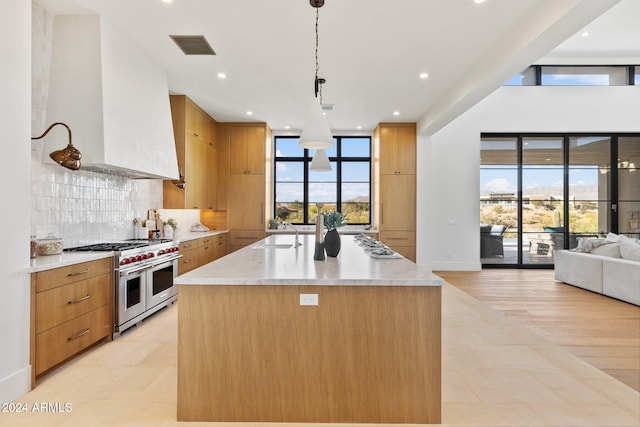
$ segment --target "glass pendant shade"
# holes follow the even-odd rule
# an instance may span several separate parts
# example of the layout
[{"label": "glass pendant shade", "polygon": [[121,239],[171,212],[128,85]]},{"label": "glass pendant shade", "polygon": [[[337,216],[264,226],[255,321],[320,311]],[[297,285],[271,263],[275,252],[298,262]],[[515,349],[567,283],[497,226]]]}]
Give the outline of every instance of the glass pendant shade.
[{"label": "glass pendant shade", "polygon": [[310,167],[310,171],[321,172],[326,172],[331,171],[331,166],[327,155],[325,149],[317,149],[312,160]]},{"label": "glass pendant shade", "polygon": [[327,122],[321,107],[319,98],[316,97],[312,103],[306,123],[299,140],[299,146],[304,148],[322,150],[333,146],[333,139]]}]

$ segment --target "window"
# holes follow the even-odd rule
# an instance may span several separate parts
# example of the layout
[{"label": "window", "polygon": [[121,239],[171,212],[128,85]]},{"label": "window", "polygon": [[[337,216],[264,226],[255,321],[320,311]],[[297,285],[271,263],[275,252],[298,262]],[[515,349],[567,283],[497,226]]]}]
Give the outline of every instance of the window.
[{"label": "window", "polygon": [[533,65],[514,76],[503,84],[506,86],[611,86],[640,85],[640,80],[639,75],[640,67],[629,65],[599,66],[582,65],[566,66]]},{"label": "window", "polygon": [[334,137],[334,146],[327,150],[332,170],[328,172],[314,172],[309,169],[314,151],[298,147],[298,137],[275,136],[274,206],[273,210],[275,218],[295,224],[313,224],[317,211],[316,203],[322,204],[322,212],[335,211],[345,213],[348,224],[371,224],[371,137]]}]

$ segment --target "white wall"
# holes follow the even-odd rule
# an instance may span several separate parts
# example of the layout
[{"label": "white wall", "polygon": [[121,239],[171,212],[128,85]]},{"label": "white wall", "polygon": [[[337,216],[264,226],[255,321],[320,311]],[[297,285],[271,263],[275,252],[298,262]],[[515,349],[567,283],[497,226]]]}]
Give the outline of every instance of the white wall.
[{"label": "white wall", "polygon": [[[623,86],[619,87],[502,87],[429,138],[419,137],[419,144],[431,143],[428,151],[419,147],[418,168],[423,172],[418,175],[418,191],[425,200],[424,206],[419,204],[418,219],[429,218],[427,225],[418,229],[418,263],[429,265],[435,270],[479,270],[481,266],[479,258],[479,199],[480,133],[485,132],[640,132],[640,86]],[[430,243],[430,250],[419,250],[425,241]]]},{"label": "white wall", "polygon": [[3,208],[0,212],[0,222],[2,226],[3,250],[0,257],[0,340],[2,347],[0,354],[0,402],[9,402],[30,389],[29,342],[29,252],[30,172],[31,46],[31,3],[23,0],[1,0],[0,5],[0,77],[0,148],[6,152],[0,170],[0,181],[2,185]]}]

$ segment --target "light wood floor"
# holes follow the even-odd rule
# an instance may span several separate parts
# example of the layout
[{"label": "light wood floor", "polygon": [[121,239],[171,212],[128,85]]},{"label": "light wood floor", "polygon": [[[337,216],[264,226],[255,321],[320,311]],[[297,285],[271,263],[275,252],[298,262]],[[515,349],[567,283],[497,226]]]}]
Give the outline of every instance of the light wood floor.
[{"label": "light wood floor", "polygon": [[485,303],[495,310],[502,313],[524,325],[536,333],[559,345],[564,349],[640,392],[640,307],[556,281],[553,270],[515,270],[487,269],[480,272],[435,272],[451,284]]},{"label": "light wood floor", "polygon": [[[485,289],[485,294],[513,294],[512,298],[503,297],[498,311],[452,285],[444,284],[442,292],[442,425],[452,426],[619,427],[637,427],[640,423],[640,393],[551,342],[545,329],[538,328],[539,335],[505,312],[531,311],[560,317],[562,305],[578,312],[585,323],[601,321],[601,309],[580,312],[569,302],[578,298],[591,298],[578,293],[561,299],[562,304],[554,308],[556,298],[542,287],[534,287],[535,282],[545,283],[542,271],[512,272],[503,271],[485,271],[477,277],[475,288],[479,289],[491,282],[497,283],[495,290]],[[222,423],[176,423],[177,387],[177,312],[180,308],[176,305],[152,316],[113,342],[101,344],[42,379],[34,390],[16,400],[27,412],[0,413],[0,426],[136,426],[177,426],[226,425]],[[473,286],[473,276],[455,275],[450,278],[460,286]],[[284,425],[248,422],[231,424],[235,427],[270,427]],[[609,312],[638,309],[615,303]],[[49,409],[68,408],[67,412],[33,410],[43,404]],[[515,288],[518,281],[532,287],[527,290]],[[557,334],[572,335],[565,324]],[[617,336],[620,331],[610,330],[603,339],[607,342],[607,335]],[[608,328],[634,328],[623,323]],[[496,290],[508,284],[500,281],[511,282],[511,289]],[[538,308],[524,306],[526,299]],[[637,345],[637,340],[629,339],[630,346]]]}]

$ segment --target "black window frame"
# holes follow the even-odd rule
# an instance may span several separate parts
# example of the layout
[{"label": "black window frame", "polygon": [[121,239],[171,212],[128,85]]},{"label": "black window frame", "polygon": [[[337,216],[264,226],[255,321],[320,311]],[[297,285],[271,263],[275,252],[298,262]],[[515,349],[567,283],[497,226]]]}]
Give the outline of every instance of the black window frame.
[{"label": "black window frame", "polygon": [[[336,210],[342,212],[342,173],[343,163],[356,162],[368,163],[369,203],[369,221],[362,223],[347,222],[350,225],[363,225],[367,226],[372,224],[373,205],[372,200],[373,185],[372,178],[372,163],[373,159],[372,146],[372,137],[365,135],[342,135],[333,137],[336,145],[336,156],[330,156],[328,160],[336,166]],[[276,197],[277,177],[277,166],[278,162],[303,163],[303,222],[292,222],[293,225],[312,225],[309,216],[307,208],[309,204],[309,167],[312,160],[312,154],[313,150],[303,149],[303,156],[290,156],[276,157],[278,139],[299,139],[299,135],[275,135],[273,143],[274,150],[273,159],[273,183],[272,190],[273,194],[272,217],[276,218],[276,205],[278,202]],[[369,157],[342,156],[342,139],[353,139],[354,138],[367,139],[369,146]]]}]

